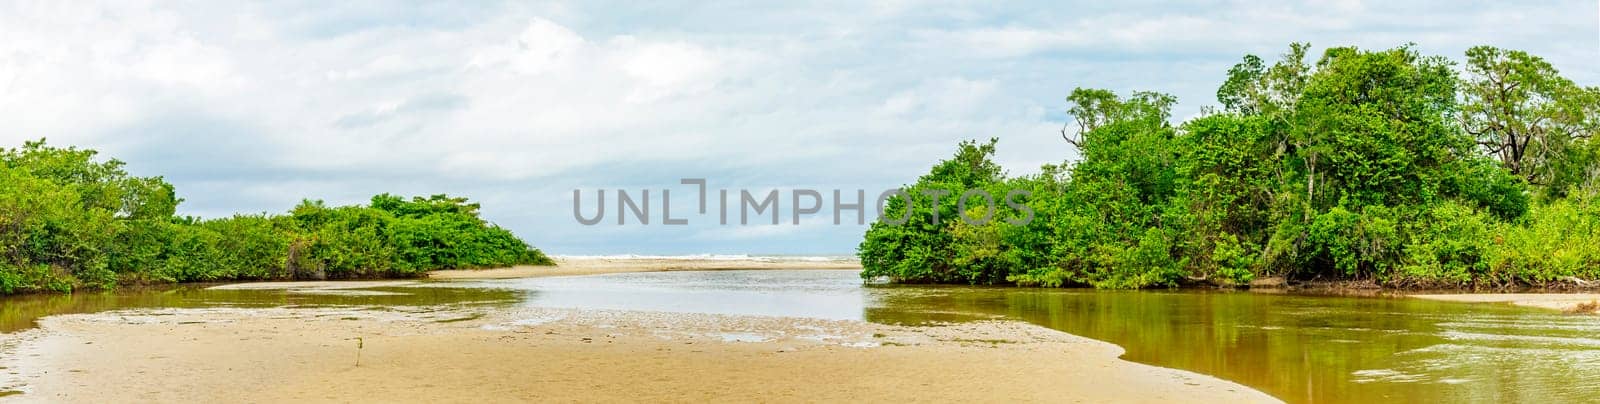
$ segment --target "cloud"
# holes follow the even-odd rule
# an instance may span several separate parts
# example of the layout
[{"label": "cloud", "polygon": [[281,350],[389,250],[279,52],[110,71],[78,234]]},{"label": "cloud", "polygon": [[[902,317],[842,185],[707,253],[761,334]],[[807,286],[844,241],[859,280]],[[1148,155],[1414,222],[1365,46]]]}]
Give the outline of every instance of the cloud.
[{"label": "cloud", "polygon": [[490,69],[506,68],[521,74],[532,75],[563,68],[572,68],[571,62],[586,48],[586,40],[565,27],[541,18],[533,18],[514,40],[507,43],[490,45],[475,52],[467,67]]},{"label": "cloud", "polygon": [[55,143],[95,148],[128,161],[136,173],[167,175],[187,200],[182,213],[218,216],[236,212],[283,211],[302,197],[356,204],[379,192],[463,194],[485,202],[485,216],[558,253],[847,252],[858,242],[860,226],[790,226],[782,230],[581,226],[569,217],[572,188],[664,188],[684,177],[705,177],[724,187],[766,188],[782,184],[821,184],[822,188],[883,189],[912,181],[964,139],[1001,138],[998,160],[1016,175],[1074,156],[1056,133],[1065,118],[1062,98],[1075,86],[1164,91],[1180,97],[1175,116],[1192,116],[1211,101],[1225,70],[1245,53],[1276,55],[1291,41],[1384,48],[1415,41],[1424,52],[1456,57],[1468,46],[1485,43],[1524,49],[1545,56],[1579,83],[1600,84],[1594,3],[1556,2],[1538,4],[1328,1],[1266,2],[1217,0],[1176,6],[1168,2],[972,3],[925,1],[795,4],[734,4],[711,8],[662,3],[555,2],[448,5],[282,2],[252,4],[7,2],[0,9],[0,144],[47,136]]}]

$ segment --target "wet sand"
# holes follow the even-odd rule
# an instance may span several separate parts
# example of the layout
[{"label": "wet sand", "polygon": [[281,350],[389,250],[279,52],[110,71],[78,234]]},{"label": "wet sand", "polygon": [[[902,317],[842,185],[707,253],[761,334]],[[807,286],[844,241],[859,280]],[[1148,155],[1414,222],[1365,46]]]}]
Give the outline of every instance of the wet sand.
[{"label": "wet sand", "polygon": [[[912,327],[859,322],[747,316],[595,310],[442,306],[422,307],[154,309],[54,316],[41,319],[39,328],[0,336],[0,391],[24,391],[0,400],[30,402],[312,401],[316,402],[647,401],[683,402],[922,401],[1125,402],[1278,402],[1264,393],[1210,376],[1123,361],[1118,346],[1019,322],[997,321]],[[433,272],[430,279],[472,279],[687,270],[806,268],[859,269],[854,261],[711,260],[586,258],[560,260],[560,266]],[[413,285],[419,281],[376,281],[368,282],[267,282],[218,286],[224,289],[289,289],[291,293],[360,293],[362,288]]]},{"label": "wet sand", "polygon": [[1503,294],[1426,294],[1408,295],[1417,298],[1445,301],[1487,303],[1507,303],[1520,306],[1542,308],[1572,312],[1581,304],[1600,302],[1600,294],[1588,293],[1507,293]]},{"label": "wet sand", "polygon": [[758,317],[555,309],[402,308],[393,310],[280,308],[276,309],[167,309],[56,316],[43,319],[40,328],[6,336],[0,363],[25,393],[0,399],[29,402],[218,401],[466,402],[521,400],[561,401],[772,402],[823,401],[1230,402],[1276,402],[1264,393],[1208,376],[1121,361],[1119,347],[1019,322],[994,321],[930,327],[900,327],[857,322]]}]

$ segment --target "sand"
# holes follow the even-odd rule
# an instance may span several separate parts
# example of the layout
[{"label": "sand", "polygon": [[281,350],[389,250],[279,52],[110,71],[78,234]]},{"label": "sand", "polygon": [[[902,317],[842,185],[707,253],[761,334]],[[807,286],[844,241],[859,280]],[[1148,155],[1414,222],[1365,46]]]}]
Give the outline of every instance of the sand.
[{"label": "sand", "polygon": [[[748,316],[593,310],[442,306],[426,307],[145,309],[45,317],[38,328],[0,336],[0,391],[23,391],[0,401],[39,402],[272,402],[295,401],[330,402],[637,401],[663,402],[967,401],[982,402],[1279,402],[1264,393],[1214,377],[1120,360],[1121,347],[1020,322],[996,321],[912,327],[859,322]],[[793,263],[591,259],[562,261],[563,266],[433,274],[448,279],[704,269],[796,268]],[[342,281],[229,285],[222,288],[280,288],[329,291],[373,286]],[[815,266],[837,270],[854,262]]]},{"label": "sand", "polygon": [[41,328],[13,335],[18,340],[0,363],[16,374],[26,392],[6,399],[45,402],[307,401],[328,402],[605,401],[728,402],[862,401],[1191,402],[1276,402],[1264,393],[1208,376],[1122,361],[1116,346],[1017,322],[985,322],[933,327],[897,327],[857,322],[662,313],[534,309],[492,314],[454,309],[376,310],[330,309],[169,309],[56,316],[41,320]]},{"label": "sand", "polygon": [[1503,294],[1418,294],[1409,296],[1417,298],[1445,301],[1487,303],[1507,303],[1520,306],[1542,308],[1566,311],[1574,311],[1579,304],[1595,302],[1600,302],[1600,294],[1586,293],[1507,293]]}]

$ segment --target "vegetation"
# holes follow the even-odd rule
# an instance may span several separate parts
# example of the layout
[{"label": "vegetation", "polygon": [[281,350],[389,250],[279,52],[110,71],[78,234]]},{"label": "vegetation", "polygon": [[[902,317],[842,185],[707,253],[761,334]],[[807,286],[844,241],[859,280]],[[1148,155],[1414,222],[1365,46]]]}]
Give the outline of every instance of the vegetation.
[{"label": "vegetation", "polygon": [[[1077,89],[1067,98],[1077,131],[1062,130],[1062,137],[1079,151],[1078,161],[1044,167],[1039,174],[1010,178],[991,161],[996,143],[962,142],[954,158],[941,162],[887,203],[884,218],[910,217],[903,226],[881,219],[868,230],[859,250],[865,277],[915,282],[1123,288],[1168,287],[1191,281],[1238,286],[1266,276],[1298,280],[1362,280],[1392,287],[1509,287],[1600,280],[1600,146],[1589,139],[1600,130],[1600,88],[1577,86],[1535,55],[1487,47],[1471,48],[1464,70],[1444,58],[1421,55],[1410,47],[1373,51],[1345,47],[1328,49],[1313,63],[1307,62],[1308,45],[1296,44],[1275,64],[1250,55],[1231,69],[1217,94],[1221,107],[1177,125],[1171,122],[1172,96],[1141,91],[1124,97],[1107,90]],[[1031,221],[994,220],[980,225],[950,219],[958,213],[981,216],[984,211],[959,212],[953,196],[935,202],[922,193],[936,188],[957,196],[967,189],[984,189],[997,196],[1016,189],[1030,191],[1020,206],[995,205],[996,218],[1032,217]]]},{"label": "vegetation", "polygon": [[477,204],[443,195],[406,199],[386,194],[373,197],[370,206],[327,207],[320,201],[304,201],[287,215],[245,215],[209,220],[174,216],[179,202],[172,186],[159,177],[131,177],[117,160],[99,161],[94,150],[49,147],[39,140],[15,149],[0,149],[0,294],[42,291],[66,292],[87,288],[108,288],[124,284],[235,280],[415,277],[434,269],[477,268],[525,264],[550,264],[550,260],[508,231],[480,219]]}]

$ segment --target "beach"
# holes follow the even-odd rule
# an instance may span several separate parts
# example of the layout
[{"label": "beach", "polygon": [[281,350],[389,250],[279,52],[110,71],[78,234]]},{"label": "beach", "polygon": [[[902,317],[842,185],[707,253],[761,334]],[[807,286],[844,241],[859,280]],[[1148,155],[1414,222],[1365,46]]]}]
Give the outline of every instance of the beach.
[{"label": "beach", "polygon": [[[1274,398],[1242,385],[1195,373],[1118,360],[1124,350],[1114,345],[1016,321],[986,321],[924,326],[900,326],[853,321],[679,313],[538,308],[493,309],[441,306],[368,308],[325,307],[152,309],[52,316],[39,320],[40,327],[4,336],[0,366],[22,393],[0,399],[27,402],[84,401],[408,402],[555,401],[778,402],[833,401],[1214,402],[1277,402]],[[760,260],[568,259],[561,266],[434,274],[444,278],[572,275],[645,271],[797,266]],[[326,282],[274,286],[269,282],[234,287],[286,287],[328,291],[348,287]]]}]

